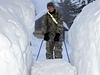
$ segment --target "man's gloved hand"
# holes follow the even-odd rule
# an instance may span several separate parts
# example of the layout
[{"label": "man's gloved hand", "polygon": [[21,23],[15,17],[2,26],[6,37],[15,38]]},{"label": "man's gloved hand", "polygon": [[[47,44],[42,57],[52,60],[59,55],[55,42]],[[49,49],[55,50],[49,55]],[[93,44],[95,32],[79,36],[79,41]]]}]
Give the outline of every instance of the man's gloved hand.
[{"label": "man's gloved hand", "polygon": [[60,34],[58,33],[56,33],[54,39],[54,41],[60,42],[59,41]]},{"label": "man's gloved hand", "polygon": [[44,40],[47,41],[51,38],[49,38],[49,33],[45,33],[44,36]]}]

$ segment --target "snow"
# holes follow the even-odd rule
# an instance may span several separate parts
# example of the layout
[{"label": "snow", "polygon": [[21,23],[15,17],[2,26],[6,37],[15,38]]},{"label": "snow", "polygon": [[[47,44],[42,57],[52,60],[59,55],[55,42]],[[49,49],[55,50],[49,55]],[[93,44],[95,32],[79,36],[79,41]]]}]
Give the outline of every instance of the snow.
[{"label": "snow", "polygon": [[[42,39],[39,39],[34,36],[31,38],[33,39],[32,42],[32,53],[34,61],[35,63],[37,56],[38,52],[40,47],[40,45],[42,41]],[[46,60],[45,56],[46,50],[45,51],[46,45],[45,43],[47,42],[43,41],[42,48],[40,52],[38,60],[41,61],[42,61]],[[35,44],[34,42],[35,40]]]},{"label": "snow", "polygon": [[1,66],[0,71],[0,75],[29,75],[31,69],[32,61],[32,54],[31,50],[30,43],[32,36],[32,34],[34,30],[34,7],[32,3],[30,1],[26,0],[16,0],[18,1],[10,0],[0,0],[0,68]]},{"label": "snow", "polygon": [[[100,39],[100,0],[97,0],[83,8],[82,12],[77,16],[69,32],[69,35],[64,35],[67,36],[69,36],[68,39],[70,40],[67,40],[67,37],[66,38],[66,44],[69,55],[71,54],[71,63],[68,62],[68,58],[66,56],[66,50],[64,45],[64,43],[62,47],[63,49],[63,59],[56,59],[46,60],[45,55],[46,51],[45,49],[46,43],[44,40],[43,43],[42,48],[39,56],[38,61],[35,61],[42,39],[39,39],[33,36],[32,35],[32,34],[34,30],[34,21],[46,12],[47,10],[46,6],[47,2],[52,1],[50,0],[42,0],[41,2],[38,0],[32,0],[34,1],[36,5],[35,5],[37,16],[37,18],[33,18],[35,17],[35,13],[34,6],[30,0],[16,0],[18,1],[10,0],[0,0],[0,68],[0,75],[31,75],[29,74],[36,75],[100,75],[100,64],[99,66],[100,60],[100,45],[99,47]],[[30,46],[30,42],[32,41],[32,46]],[[88,0],[84,0],[86,1]]]},{"label": "snow", "polygon": [[33,4],[34,3],[36,10],[36,15],[37,15],[42,12],[42,11],[47,10],[47,3],[53,1],[51,0],[42,0],[40,3],[40,0],[32,0]]},{"label": "snow", "polygon": [[75,67],[71,66],[71,64],[61,59],[56,59],[54,60],[50,59],[52,60],[47,60],[43,62],[38,61],[34,63],[34,66],[32,68],[32,75],[77,75],[77,71],[76,71]]},{"label": "snow", "polygon": [[63,25],[66,29],[70,30],[69,29],[68,25],[64,22],[63,21]]},{"label": "snow", "polygon": [[100,39],[100,0],[98,0],[94,1],[93,3],[91,3],[84,8],[83,9],[82,11],[77,17],[74,21],[74,22],[69,32],[69,43],[72,49],[71,59],[71,63],[76,67],[78,71],[78,75],[100,75],[100,64],[99,66],[100,60],[100,45],[99,47]]},{"label": "snow", "polygon": [[43,1],[37,0],[30,0],[34,3],[35,9],[35,15],[36,13],[35,20],[36,20],[40,18],[42,16],[47,12],[47,3],[53,1],[51,0],[41,0]]}]

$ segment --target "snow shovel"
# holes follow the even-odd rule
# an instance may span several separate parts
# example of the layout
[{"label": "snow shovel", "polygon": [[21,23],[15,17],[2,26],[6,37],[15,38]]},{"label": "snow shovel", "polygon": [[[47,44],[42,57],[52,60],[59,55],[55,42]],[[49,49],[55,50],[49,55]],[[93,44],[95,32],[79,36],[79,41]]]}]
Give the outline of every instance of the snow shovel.
[{"label": "snow shovel", "polygon": [[37,62],[41,49],[42,45],[44,40],[41,41],[43,42],[41,42],[39,50],[37,55],[36,60]]}]

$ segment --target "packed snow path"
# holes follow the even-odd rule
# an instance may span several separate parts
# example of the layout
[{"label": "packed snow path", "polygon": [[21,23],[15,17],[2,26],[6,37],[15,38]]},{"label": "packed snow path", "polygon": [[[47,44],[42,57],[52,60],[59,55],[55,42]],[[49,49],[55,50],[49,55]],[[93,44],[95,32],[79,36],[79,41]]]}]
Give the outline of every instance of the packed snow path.
[{"label": "packed snow path", "polygon": [[77,71],[76,71],[75,67],[74,67],[69,63],[68,62],[61,59],[56,59],[54,60],[39,61],[36,61],[33,66],[32,68],[32,72],[31,75],[77,75]]}]

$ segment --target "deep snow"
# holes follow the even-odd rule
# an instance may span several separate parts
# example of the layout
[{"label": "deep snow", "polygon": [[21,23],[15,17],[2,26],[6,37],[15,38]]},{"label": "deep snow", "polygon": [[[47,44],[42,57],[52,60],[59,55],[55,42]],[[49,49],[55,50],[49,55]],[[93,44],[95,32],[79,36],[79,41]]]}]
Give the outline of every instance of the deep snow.
[{"label": "deep snow", "polygon": [[69,32],[69,42],[72,49],[72,54],[71,58],[72,60],[72,64],[76,67],[78,71],[78,75],[100,75],[100,45],[99,47],[100,41],[100,0],[98,0],[94,1],[93,3],[91,3],[85,7],[82,11],[77,17],[74,21],[74,22]]},{"label": "deep snow", "polygon": [[[40,57],[39,61],[34,61],[37,54],[39,48],[40,42],[41,44],[41,39],[37,39],[33,36],[33,41],[31,37],[34,30],[34,20],[35,22],[34,15],[34,7],[32,3],[28,0],[16,0],[18,1],[10,0],[0,0],[0,75],[29,75],[32,64],[32,60],[34,60],[32,70],[32,74],[38,75],[43,74],[43,75],[52,74],[57,75],[61,74],[65,75],[68,73],[71,75],[77,75],[77,71],[78,71],[78,75],[100,75],[100,64],[99,66],[100,61],[99,56],[100,58],[100,45],[99,47],[100,39],[100,15],[100,0],[96,0],[95,2],[91,3],[82,10],[82,11],[74,21],[74,22],[69,32],[69,44],[66,44],[70,54],[72,48],[71,60],[71,64],[70,65],[67,61],[67,58],[63,58],[63,60],[46,60],[45,62],[45,41],[44,43],[42,52]],[[31,49],[30,45],[31,40],[34,42],[32,42],[33,47]],[[64,49],[63,53],[64,57],[66,57],[65,54]],[[31,50],[32,49],[33,49],[32,53]],[[32,59],[32,55],[33,53],[33,57]],[[40,60],[44,60],[42,61],[41,62]],[[74,65],[75,67],[71,66]],[[68,46],[69,45],[70,43],[70,46]],[[71,45],[71,50],[70,48]],[[75,68],[76,66],[76,70]]]},{"label": "deep snow", "polygon": [[38,61],[35,62],[33,67],[32,68],[32,75],[77,75],[77,71],[76,71],[75,67],[74,67],[69,63],[61,59],[57,59],[55,60],[47,60],[43,62],[42,60],[42,62]]},{"label": "deep snow", "polygon": [[31,71],[32,59],[32,54],[31,50],[32,52],[30,45],[31,37],[34,30],[34,7],[32,3],[30,1],[26,0],[0,0],[0,75],[29,75],[30,71]]}]

